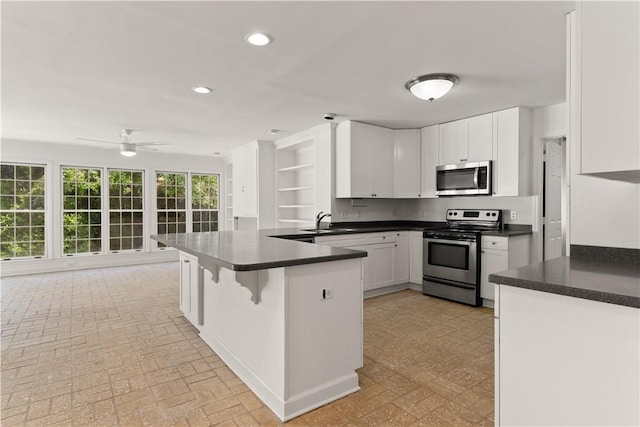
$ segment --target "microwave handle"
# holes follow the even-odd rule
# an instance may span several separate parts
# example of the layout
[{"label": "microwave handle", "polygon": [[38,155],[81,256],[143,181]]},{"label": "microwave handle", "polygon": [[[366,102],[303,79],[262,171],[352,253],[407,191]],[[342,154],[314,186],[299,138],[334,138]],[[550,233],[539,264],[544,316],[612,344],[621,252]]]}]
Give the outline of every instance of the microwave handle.
[{"label": "microwave handle", "polygon": [[475,168],[474,177],[474,186],[477,190],[479,183],[479,167],[477,167]]}]

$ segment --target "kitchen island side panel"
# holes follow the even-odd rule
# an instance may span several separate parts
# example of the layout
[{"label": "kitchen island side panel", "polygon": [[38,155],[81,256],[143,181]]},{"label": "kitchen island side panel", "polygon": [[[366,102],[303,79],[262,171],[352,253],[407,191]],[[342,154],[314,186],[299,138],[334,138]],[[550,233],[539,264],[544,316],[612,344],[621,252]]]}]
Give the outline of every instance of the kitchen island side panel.
[{"label": "kitchen island side panel", "polygon": [[204,321],[200,336],[221,358],[265,403],[281,420],[285,421],[359,390],[356,369],[362,366],[362,262],[359,258],[239,273],[256,275],[258,284],[253,296],[257,304],[251,300],[252,293],[238,282],[237,272],[219,267],[217,283],[213,276],[208,270],[204,274]]},{"label": "kitchen island side panel", "polygon": [[509,286],[501,285],[496,326],[498,330],[496,369],[497,380],[496,397],[499,401],[498,425],[640,425],[640,309]]}]

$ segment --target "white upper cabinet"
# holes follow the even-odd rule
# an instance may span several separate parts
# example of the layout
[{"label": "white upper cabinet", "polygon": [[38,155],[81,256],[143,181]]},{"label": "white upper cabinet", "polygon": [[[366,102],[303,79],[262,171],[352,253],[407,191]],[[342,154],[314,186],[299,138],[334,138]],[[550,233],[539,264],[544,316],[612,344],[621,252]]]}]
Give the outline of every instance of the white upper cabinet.
[{"label": "white upper cabinet", "polygon": [[433,125],[421,129],[421,184],[420,197],[425,198],[436,198],[436,166],[438,165],[439,125]]},{"label": "white upper cabinet", "polygon": [[420,180],[421,158],[420,154],[421,150],[420,140],[421,136],[419,129],[394,130],[394,198],[416,198],[420,196],[420,191],[421,184]]},{"label": "white upper cabinet", "polygon": [[528,196],[531,192],[531,146],[530,113],[528,109],[520,107],[513,108],[493,113],[493,145],[494,149],[493,174],[493,195],[498,196]]},{"label": "white upper cabinet", "polygon": [[336,198],[392,198],[394,189],[394,130],[357,122],[346,121],[339,124],[336,128]]},{"label": "white upper cabinet", "polygon": [[442,124],[439,127],[439,165],[488,160],[493,159],[493,149],[492,144],[493,132],[492,113]]},{"label": "white upper cabinet", "polygon": [[460,120],[452,122],[446,123],[439,125],[439,142],[440,146],[439,153],[439,164],[453,164],[467,161],[468,157],[468,124],[466,120]]},{"label": "white upper cabinet", "polygon": [[485,114],[467,119],[468,127],[468,161],[484,161],[493,159],[493,119],[492,114]]},{"label": "white upper cabinet", "polygon": [[[577,2],[576,28],[570,29],[570,45],[568,61],[576,66],[568,67],[570,84],[573,93],[569,96],[572,126],[572,143],[577,143],[580,148],[577,168],[579,173],[589,174],[593,173],[616,179],[637,181],[640,176],[640,128],[637,121],[640,116],[640,68],[640,4],[636,1],[624,2]],[[625,173],[611,174],[611,172],[629,171]]]}]

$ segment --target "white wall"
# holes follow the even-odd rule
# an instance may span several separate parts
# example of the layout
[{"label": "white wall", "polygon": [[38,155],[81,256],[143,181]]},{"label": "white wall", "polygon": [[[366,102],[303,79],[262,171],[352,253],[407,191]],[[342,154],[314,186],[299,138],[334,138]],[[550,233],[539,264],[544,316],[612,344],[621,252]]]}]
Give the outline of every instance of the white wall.
[{"label": "white wall", "polygon": [[[523,224],[532,225],[535,231],[537,228],[537,219],[535,213],[538,201],[537,196],[519,197],[481,197],[446,197],[435,199],[431,199],[415,200],[411,214],[405,219],[420,221],[445,221],[446,209],[497,209],[506,210],[503,213],[503,222],[507,224]],[[507,211],[516,211],[517,219],[511,220]]]},{"label": "white wall", "polygon": [[594,177],[574,174],[572,178],[571,191],[571,244],[597,246],[640,249],[640,185],[626,182],[608,180]]},{"label": "white wall", "polygon": [[[177,259],[177,252],[173,250],[157,251],[155,242],[147,237],[143,252],[65,257],[61,256],[60,166],[108,167],[141,170],[145,170],[145,236],[156,233],[155,197],[155,171],[212,173],[221,175],[220,183],[224,183],[224,159],[211,157],[169,154],[140,150],[136,156],[129,158],[121,156],[118,149],[103,149],[99,147],[42,143],[36,142],[2,140],[0,144],[0,159],[5,162],[17,162],[43,164],[47,165],[46,188],[47,215],[46,220],[47,259],[19,259],[1,262],[2,276],[52,271],[157,262]],[[225,199],[224,194],[224,186],[220,185],[219,225],[224,228]]]},{"label": "white wall", "polygon": [[404,220],[414,212],[415,200],[395,199],[334,199],[332,200],[331,222],[381,221]]}]

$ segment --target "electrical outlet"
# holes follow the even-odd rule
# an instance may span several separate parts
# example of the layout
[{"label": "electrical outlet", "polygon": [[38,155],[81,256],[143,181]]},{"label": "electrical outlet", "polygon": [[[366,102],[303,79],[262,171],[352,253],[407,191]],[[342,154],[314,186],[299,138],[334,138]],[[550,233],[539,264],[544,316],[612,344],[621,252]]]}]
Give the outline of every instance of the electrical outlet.
[{"label": "electrical outlet", "polygon": [[510,214],[510,219],[512,220],[516,220],[517,218],[517,212],[515,211],[511,211]]},{"label": "electrical outlet", "polygon": [[323,289],[322,292],[322,299],[332,299],[333,297],[333,288],[329,288],[327,289]]},{"label": "electrical outlet", "polygon": [[344,219],[348,218],[348,212],[346,211],[342,211],[342,218]]}]

